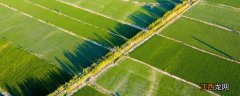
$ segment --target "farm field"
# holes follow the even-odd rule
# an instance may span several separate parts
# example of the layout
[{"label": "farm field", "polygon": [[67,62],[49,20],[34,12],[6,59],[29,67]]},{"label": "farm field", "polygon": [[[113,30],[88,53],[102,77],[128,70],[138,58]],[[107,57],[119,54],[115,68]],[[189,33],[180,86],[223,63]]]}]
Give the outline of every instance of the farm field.
[{"label": "farm field", "polygon": [[89,86],[84,86],[84,87],[80,89],[80,90],[73,94],[73,96],[109,96],[102,93],[99,92],[93,88]]},{"label": "farm field", "polygon": [[[234,18],[236,17],[240,17],[240,10],[235,9],[227,7],[220,6],[212,4],[210,4],[206,2],[201,2],[186,12],[184,15],[189,17],[205,21],[222,26],[228,28],[232,30],[239,31],[240,33],[240,23],[239,25],[240,18]],[[228,1],[229,2],[233,0]]]},{"label": "farm field", "polygon": [[128,23],[132,24],[145,28],[150,24],[156,20],[158,18],[159,18],[164,15],[165,12],[174,8],[179,3],[171,2],[168,0],[155,1],[155,3],[159,3],[161,5],[159,6],[153,6],[150,4],[143,5],[142,3],[135,3],[133,2],[138,0],[90,0],[92,1],[84,0],[59,0],[68,3],[72,4],[70,5],[78,6],[84,9],[86,8],[87,9],[99,14],[103,14],[104,15],[120,21],[128,22]]},{"label": "farm field", "polygon": [[148,96],[146,95],[153,96],[160,96],[158,95],[170,96],[174,95],[175,96],[184,96],[188,95],[195,96],[207,96],[212,95],[209,93],[204,91],[200,91],[199,89],[181,81],[179,81],[173,78],[167,76],[148,66],[128,58],[123,58],[118,64],[102,73],[96,80],[96,84],[109,90],[115,94],[122,96]]},{"label": "farm field", "polygon": [[[1,39],[0,40],[0,87],[5,90],[14,95],[24,95],[28,96],[36,94],[43,95],[50,93],[48,92],[54,91],[57,87],[68,79],[70,78],[70,76],[57,67],[52,65],[25,51]],[[37,90],[37,89],[41,89],[42,90]]]},{"label": "farm field", "polygon": [[71,31],[70,34],[75,34],[78,36],[84,37],[91,40],[108,47],[120,46],[122,44],[126,41],[125,39],[116,35],[112,34],[107,31],[103,30],[81,22],[71,19],[68,17],[55,13],[43,8],[38,6],[31,3],[25,2],[27,1],[21,0],[11,1],[1,0],[0,3],[10,6],[12,6],[12,8],[14,8],[20,11],[32,16],[37,19],[40,19],[46,22],[67,30]]},{"label": "farm field", "polygon": [[39,5],[40,6],[50,9],[52,11],[54,11],[71,17],[76,19],[82,22],[84,22],[90,24],[95,27],[101,28],[102,30],[111,31],[111,32],[122,36],[128,39],[132,37],[140,31],[140,29],[138,29],[129,25],[120,23],[114,20],[100,16],[101,15],[94,14],[82,9],[78,8],[75,7],[55,0],[47,0],[49,1],[43,0],[28,0],[26,1],[32,2]]},{"label": "farm field", "polygon": [[[70,35],[55,28],[42,23],[37,21],[38,20],[31,19],[25,16],[4,7],[0,6],[0,10],[6,14],[0,14],[0,19],[5,19],[0,22],[1,26],[0,27],[0,35],[1,37],[6,39],[10,42],[14,43],[14,44],[23,48],[38,55],[39,57],[44,59],[65,70],[72,74],[79,72],[81,68],[82,69],[96,61],[107,53],[109,50],[79,38]],[[89,51],[95,53],[90,54]],[[8,17],[7,19],[5,18]],[[79,55],[74,55],[77,54]],[[70,67],[73,66],[75,67]]]},{"label": "farm field", "polygon": [[240,4],[239,0],[207,0],[208,2],[217,4],[221,4],[229,6],[237,7],[240,8]]},{"label": "farm field", "polygon": [[158,33],[181,41],[194,46],[198,48],[205,49],[203,50],[209,51],[228,58],[240,61],[240,49],[239,51],[240,45],[240,38],[238,33],[236,33],[220,29],[216,27],[211,26],[197,21],[191,20],[187,18],[182,17],[170,26],[166,28],[162,31],[163,32]]},{"label": "farm field", "polygon": [[[147,63],[155,67],[170,73],[181,78],[194,83],[197,84],[208,82],[226,82],[230,84],[232,88],[228,91],[215,91],[218,93],[222,95],[233,96],[239,95],[238,93],[240,92],[238,84],[239,83],[237,78],[240,78],[239,71],[240,73],[240,68],[239,64],[227,61],[223,59],[196,50],[186,46],[182,44],[165,38],[160,36],[155,36],[136,49],[131,53],[130,52],[130,56],[139,60]],[[146,49],[151,49],[152,50],[148,50]]]}]

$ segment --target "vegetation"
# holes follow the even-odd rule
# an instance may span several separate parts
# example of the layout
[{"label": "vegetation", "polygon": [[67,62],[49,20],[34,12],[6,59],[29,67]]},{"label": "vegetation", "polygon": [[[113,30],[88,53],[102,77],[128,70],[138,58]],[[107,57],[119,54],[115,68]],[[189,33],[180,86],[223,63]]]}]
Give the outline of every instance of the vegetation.
[{"label": "vegetation", "polygon": [[80,89],[80,90],[73,94],[73,96],[108,96],[106,95],[102,93],[101,93],[93,88],[89,86],[86,86]]},{"label": "vegetation", "polygon": [[[130,56],[140,60],[169,73],[196,84],[213,82],[222,83],[227,83],[231,85],[231,89],[228,91],[217,91],[217,93],[224,95],[237,95],[240,91],[238,84],[239,83],[240,75],[238,74],[240,71],[240,66],[236,63],[230,62],[220,58],[210,55],[186,46],[180,43],[175,42],[164,38],[159,36],[155,36],[139,47],[131,53],[130,52]],[[150,49],[152,50],[147,50]]]},{"label": "vegetation", "polygon": [[63,71],[47,62],[44,61],[20,48],[16,47],[9,43],[0,39],[0,87],[2,88],[11,94],[20,96],[21,95],[25,95],[27,96],[36,94],[41,95],[46,95],[50,92],[54,91],[54,90],[69,79],[69,75],[68,75],[64,72]]},{"label": "vegetation", "polygon": [[198,4],[185,13],[184,15],[201,20],[212,23],[228,28],[234,30],[240,31],[240,25],[238,21],[240,21],[240,18],[233,18],[236,17],[240,17],[240,11],[238,10],[233,9],[228,7],[222,7],[212,4],[208,4],[210,3],[203,2]]},{"label": "vegetation", "polygon": [[103,30],[90,25],[82,22],[77,21],[68,17],[55,13],[43,8],[31,3],[29,3],[23,0],[9,1],[4,0],[0,0],[0,3],[10,6],[20,11],[32,16],[37,19],[41,19],[41,20],[46,22],[57,26],[66,30],[70,31],[79,36],[87,38],[105,46],[110,47],[119,46],[123,44],[126,40],[125,39],[118,36],[114,35],[110,33],[106,30]]},{"label": "vegetation", "polygon": [[[150,96],[164,95],[164,96],[181,95],[190,95],[199,96],[206,95],[204,96],[211,95],[205,91],[201,91],[197,88],[185,83],[172,78],[162,74],[155,70],[150,67],[130,59],[125,59],[121,61],[119,61],[119,64],[110,69],[106,70],[103,74],[98,77],[96,83],[101,86],[109,90],[118,95],[129,96],[145,96],[148,94],[153,94]],[[184,93],[184,91],[190,92],[188,93]],[[153,89],[151,89],[151,86],[153,86]]]},{"label": "vegetation", "polygon": [[220,29],[219,28],[208,25],[205,24],[197,21],[186,19],[188,18],[182,18],[167,28],[163,30],[160,34],[173,38],[194,46],[220,55],[232,59],[236,60],[240,60],[239,47],[240,49],[240,39],[238,33],[235,33]]},{"label": "vegetation", "polygon": [[208,2],[220,4],[231,6],[240,8],[240,4],[239,0],[207,0]]}]

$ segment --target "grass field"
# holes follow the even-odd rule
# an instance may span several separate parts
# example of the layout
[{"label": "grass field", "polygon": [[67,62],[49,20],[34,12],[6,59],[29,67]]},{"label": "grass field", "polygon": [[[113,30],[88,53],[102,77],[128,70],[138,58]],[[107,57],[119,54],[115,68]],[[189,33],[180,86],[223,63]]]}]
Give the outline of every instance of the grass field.
[{"label": "grass field", "polygon": [[[153,22],[158,18],[162,16],[165,12],[174,8],[177,3],[171,2],[167,0],[161,0],[161,6],[154,6],[148,5],[136,4],[132,2],[132,0],[127,1],[121,0],[93,0],[89,1],[85,0],[78,1],[80,0],[60,0],[62,1],[70,3],[84,8],[89,9],[97,13],[100,13],[115,19],[131,23],[141,27],[146,27]],[[157,2],[159,1],[154,1]]]},{"label": "grass field", "polygon": [[28,96],[36,94],[41,95],[45,95],[53,91],[61,84],[66,81],[70,77],[66,73],[54,66],[23,50],[18,48],[7,42],[0,39],[0,87],[7,91],[13,95],[19,95],[17,96],[23,95]]},{"label": "grass field", "polygon": [[119,96],[148,96],[146,95],[155,96],[160,96],[158,95],[165,96],[204,96],[202,95],[207,96],[211,94],[204,91],[201,91],[197,88],[185,83],[172,78],[162,74],[152,68],[138,62],[125,58],[124,60],[120,61],[120,63],[104,72],[98,79],[97,77],[97,84],[113,92]]},{"label": "grass field", "polygon": [[231,6],[240,8],[240,4],[239,0],[207,0],[208,2],[220,4]]},{"label": "grass field", "polygon": [[239,51],[240,45],[240,41],[239,34],[232,32],[223,30],[216,27],[213,27],[209,25],[204,24],[200,22],[191,20],[185,18],[181,18],[176,22],[162,31],[160,34],[179,40],[199,48],[218,54],[232,59],[239,60],[240,60],[240,49]]},{"label": "grass field", "polygon": [[239,25],[240,18],[234,18],[236,17],[240,17],[240,10],[236,10],[231,8],[225,7],[220,7],[216,5],[207,3],[205,2],[203,2],[198,4],[186,12],[184,15],[201,20],[205,21],[219,25],[223,26],[230,29],[240,31],[240,23]]},{"label": "grass field", "polygon": [[75,96],[108,96],[106,95],[102,93],[101,93],[93,88],[89,86],[86,86],[82,88],[74,94],[72,95]]},{"label": "grass field", "polygon": [[[131,57],[138,59],[151,65],[165,71],[184,79],[188,81],[192,82],[196,84],[213,82],[216,83],[227,83],[231,86],[229,91],[217,91],[218,94],[225,95],[234,96],[239,95],[240,89],[238,85],[239,85],[239,81],[240,77],[239,72],[240,72],[240,68],[239,64],[233,63],[217,57],[201,52],[186,46],[180,43],[177,43],[164,38],[159,36],[155,36],[148,41],[146,43],[139,47],[130,54]],[[147,49],[151,49],[152,50],[147,50]]]},{"label": "grass field", "polygon": [[70,31],[78,35],[89,39],[97,42],[105,46],[111,47],[118,46],[122,45],[126,40],[118,36],[114,35],[110,33],[106,30],[102,30],[101,28],[96,28],[90,25],[74,20],[68,17],[66,17],[50,11],[46,9],[42,8],[31,3],[26,2],[22,0],[11,1],[1,0],[0,1],[0,3],[10,6],[20,11],[30,15],[34,17],[35,18],[40,19],[47,22],[48,23],[55,25]]},{"label": "grass field", "polygon": [[37,54],[41,57],[64,69],[65,70],[73,73],[81,71],[78,69],[86,68],[84,67],[88,66],[106,54],[106,53],[110,51],[106,49],[97,45],[90,43],[81,39],[70,35],[47,25],[39,22],[33,19],[31,19],[18,13],[4,7],[0,6],[0,10],[5,13],[0,15],[1,22],[0,23],[1,24],[0,29],[0,36],[17,45],[18,46],[22,47],[27,50]]},{"label": "grass field", "polygon": [[132,27],[129,25],[123,24],[111,19],[106,18],[96,14],[91,13],[87,11],[74,7],[70,5],[64,4],[64,3],[53,0],[47,0],[49,1],[43,0],[29,0],[29,1],[39,5],[47,8],[53,11],[62,13],[63,14],[70,16],[79,20],[83,22],[85,22],[92,25],[103,29],[104,30],[110,31],[114,33],[125,37],[129,39],[130,38],[134,36],[134,35],[140,31],[139,29]]}]

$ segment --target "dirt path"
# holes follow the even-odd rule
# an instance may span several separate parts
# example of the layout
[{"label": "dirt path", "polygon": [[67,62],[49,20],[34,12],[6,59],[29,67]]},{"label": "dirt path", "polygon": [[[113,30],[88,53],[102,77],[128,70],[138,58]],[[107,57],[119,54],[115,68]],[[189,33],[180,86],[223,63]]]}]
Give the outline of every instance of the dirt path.
[{"label": "dirt path", "polygon": [[148,96],[154,96],[154,92],[156,88],[157,85],[158,87],[159,81],[157,77],[157,71],[153,69],[152,68],[151,75],[150,74],[149,78],[151,81],[151,83],[149,91],[146,92],[148,92],[147,95]]}]

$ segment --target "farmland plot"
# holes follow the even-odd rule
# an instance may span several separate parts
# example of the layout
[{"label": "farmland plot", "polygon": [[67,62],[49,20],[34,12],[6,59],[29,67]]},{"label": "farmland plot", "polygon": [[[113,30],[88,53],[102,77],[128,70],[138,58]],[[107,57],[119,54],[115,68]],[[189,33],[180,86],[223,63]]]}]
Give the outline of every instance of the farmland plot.
[{"label": "farmland plot", "polygon": [[92,1],[86,0],[59,0],[65,2],[70,3],[73,5],[78,6],[84,9],[90,10],[98,14],[102,14],[113,19],[126,22],[145,28],[150,24],[163,15],[164,15],[165,12],[170,10],[173,9],[178,3],[168,1],[170,0],[165,0],[159,1],[161,2],[155,1],[160,4],[156,6],[152,6],[151,4],[138,3],[134,3],[134,1],[130,0],[90,0]]},{"label": "farmland plot", "polygon": [[239,0],[206,0],[209,2],[217,4],[221,4],[229,6],[237,7],[240,8],[240,4]]},{"label": "farmland plot", "polygon": [[84,87],[80,89],[80,90],[73,94],[73,96],[108,96],[100,92],[89,86],[84,86]]},{"label": "farmland plot", "polygon": [[61,84],[62,84],[67,81],[70,77],[67,73],[60,69],[31,54],[7,42],[0,39],[0,87],[13,95],[17,95],[19,96],[23,95],[28,96],[36,94],[41,95],[45,95],[53,91]]},{"label": "farmland plot", "polygon": [[118,36],[110,33],[110,32],[103,30],[99,28],[96,28],[88,24],[74,20],[68,17],[61,15],[38,6],[32,3],[27,2],[22,0],[8,1],[4,0],[0,0],[0,3],[3,4],[10,6],[20,11],[32,16],[37,19],[40,19],[47,23],[49,23],[64,29],[70,31],[70,34],[76,35],[81,37],[82,38],[86,38],[94,41],[105,46],[110,47],[119,46],[123,44],[126,40],[125,39]]},{"label": "farmland plot", "polygon": [[238,33],[236,33],[220,29],[216,27],[211,26],[197,21],[186,19],[188,18],[181,18],[173,24],[162,31],[160,34],[182,41],[186,43],[205,50],[215,53],[219,55],[224,56],[231,59],[238,60],[239,62],[240,58],[240,49],[239,51],[240,45],[240,37]]},{"label": "farmland plot", "polygon": [[0,19],[3,19],[0,23],[0,36],[15,44],[16,45],[21,47],[31,52],[36,53],[39,57],[51,62],[55,65],[65,70],[72,74],[78,73],[80,71],[86,67],[91,65],[91,64],[104,56],[109,50],[106,49],[102,47],[76,37],[70,35],[53,27],[47,25],[37,21],[38,20],[31,19],[25,16],[4,7],[0,6],[0,10],[5,13],[0,15]]},{"label": "farmland plot", "polygon": [[[179,43],[164,38],[159,36],[155,36],[141,46],[139,47],[131,53],[130,54],[131,57],[138,59],[151,65],[186,80],[192,82],[196,84],[213,82],[216,83],[227,83],[231,86],[229,91],[215,91],[218,93],[222,95],[227,95],[232,96],[239,95],[240,89],[238,85],[239,85],[240,73],[239,75],[240,69],[240,68],[239,64],[227,61],[223,59],[196,50]],[[152,49],[150,50],[147,49]]]},{"label": "farmland plot", "polygon": [[208,4],[210,3],[203,2],[198,4],[186,12],[184,15],[187,16],[197,19],[201,20],[215,24],[228,28],[232,30],[235,30],[240,31],[240,26],[239,21],[240,23],[240,18],[236,18],[236,17],[240,17],[240,10],[233,9],[231,8],[218,6],[213,4]]},{"label": "farmland plot", "polygon": [[132,37],[141,30],[129,25],[120,23],[114,20],[95,14],[92,13],[87,11],[70,5],[54,0],[28,0],[26,1],[32,2],[39,5],[40,6],[47,8],[53,11],[55,11],[62,14],[69,16],[86,23],[90,24],[95,27],[98,27],[104,30],[113,32],[114,33],[123,36],[128,39]]},{"label": "farmland plot", "polygon": [[100,86],[101,86],[109,90],[118,95],[125,96],[147,96],[145,95],[156,96],[160,95],[167,96],[171,96],[173,95],[178,96],[189,95],[200,96],[204,95],[206,96],[211,95],[211,94],[204,91],[201,91],[197,88],[183,82],[179,81],[175,79],[162,74],[156,70],[150,67],[136,61],[130,60],[132,59],[125,58],[125,59],[119,62],[119,64],[107,70],[101,75],[97,78],[96,83]]}]

